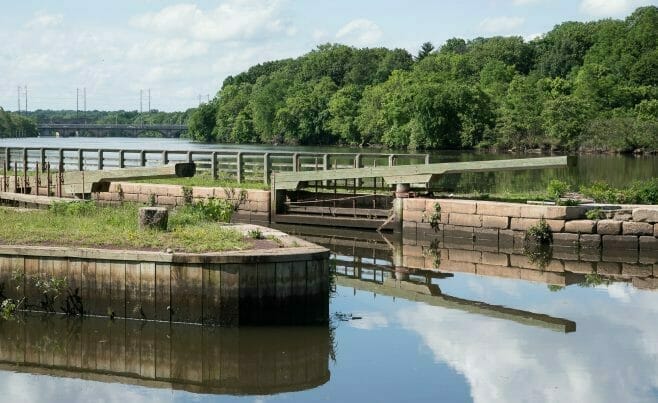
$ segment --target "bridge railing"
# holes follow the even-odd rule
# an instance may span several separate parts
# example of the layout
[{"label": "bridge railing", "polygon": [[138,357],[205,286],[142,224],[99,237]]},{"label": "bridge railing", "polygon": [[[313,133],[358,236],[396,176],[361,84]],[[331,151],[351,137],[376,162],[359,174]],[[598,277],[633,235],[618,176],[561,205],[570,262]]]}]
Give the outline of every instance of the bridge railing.
[{"label": "bridge railing", "polygon": [[50,164],[52,170],[70,171],[97,170],[145,166],[154,166],[177,162],[195,162],[199,171],[207,171],[215,179],[220,177],[245,182],[258,182],[269,183],[271,173],[338,169],[371,166],[387,166],[429,163],[429,154],[352,153],[292,152],[273,150],[265,150],[261,151],[233,149],[229,150],[188,150],[76,148],[0,147],[0,167],[5,166],[10,170],[36,169],[37,165],[44,167],[46,163]]}]

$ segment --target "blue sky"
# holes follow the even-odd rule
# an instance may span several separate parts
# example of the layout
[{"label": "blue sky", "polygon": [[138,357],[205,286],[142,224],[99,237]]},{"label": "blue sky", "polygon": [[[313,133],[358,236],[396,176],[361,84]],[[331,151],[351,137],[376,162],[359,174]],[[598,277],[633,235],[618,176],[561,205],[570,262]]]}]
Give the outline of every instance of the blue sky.
[{"label": "blue sky", "polygon": [[116,0],[105,2],[74,0],[25,0],[6,4],[0,17],[0,106],[9,110],[17,110],[17,86],[28,86],[28,109],[76,109],[76,88],[87,88],[87,109],[140,109],[140,89],[144,89],[143,110],[147,109],[147,90],[151,88],[151,107],[168,111],[186,109],[215,94],[225,77],[239,72],[258,62],[301,55],[326,42],[337,42],[357,46],[403,47],[414,54],[422,42],[430,41],[438,46],[451,37],[473,38],[478,36],[517,35],[530,39],[549,30],[558,23],[569,20],[585,21],[606,18],[622,18],[641,5],[658,4],[658,0],[487,0],[443,1],[334,0],[330,1],[274,0],[210,0],[198,1]]}]

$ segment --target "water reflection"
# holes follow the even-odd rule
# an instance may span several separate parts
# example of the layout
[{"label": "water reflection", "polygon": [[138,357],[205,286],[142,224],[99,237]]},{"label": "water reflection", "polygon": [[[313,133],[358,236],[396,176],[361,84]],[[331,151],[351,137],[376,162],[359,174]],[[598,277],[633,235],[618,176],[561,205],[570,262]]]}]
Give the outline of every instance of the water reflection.
[{"label": "water reflection", "polygon": [[197,393],[262,395],[308,389],[323,384],[329,380],[329,358],[333,348],[329,327],[243,328],[221,328],[179,324],[98,318],[71,319],[55,315],[25,315],[10,321],[0,321],[0,369],[61,377],[128,384],[157,388],[183,390]]}]

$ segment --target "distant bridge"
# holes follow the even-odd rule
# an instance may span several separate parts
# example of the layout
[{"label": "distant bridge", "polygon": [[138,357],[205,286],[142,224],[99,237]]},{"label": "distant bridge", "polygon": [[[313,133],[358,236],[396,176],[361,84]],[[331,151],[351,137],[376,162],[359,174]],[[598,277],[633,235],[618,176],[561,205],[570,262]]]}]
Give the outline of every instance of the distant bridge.
[{"label": "distant bridge", "polygon": [[40,136],[48,136],[71,137],[82,135],[91,135],[99,137],[108,137],[114,135],[122,135],[137,136],[142,133],[147,132],[157,132],[161,134],[165,137],[180,137],[180,135],[188,130],[187,125],[175,124],[79,124],[57,123],[44,123],[36,125]]}]

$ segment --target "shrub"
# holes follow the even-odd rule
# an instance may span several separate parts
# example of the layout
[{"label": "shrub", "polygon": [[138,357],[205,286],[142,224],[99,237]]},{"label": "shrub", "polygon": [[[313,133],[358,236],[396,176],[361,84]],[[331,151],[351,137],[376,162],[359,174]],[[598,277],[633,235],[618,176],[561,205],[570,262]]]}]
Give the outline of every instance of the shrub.
[{"label": "shrub", "polygon": [[222,199],[208,199],[189,205],[183,206],[177,209],[170,219],[170,224],[171,228],[180,226],[193,225],[204,222],[212,221],[213,222],[229,222],[234,211],[231,203]]},{"label": "shrub", "polygon": [[588,210],[585,214],[587,219],[593,220],[597,220],[605,218],[605,214],[603,212],[600,208],[597,208],[592,210]]},{"label": "shrub", "polygon": [[565,182],[556,179],[552,179],[549,183],[547,187],[547,193],[551,199],[558,199],[564,195],[570,190],[570,186]]},{"label": "shrub", "polygon": [[87,216],[91,214],[96,212],[97,208],[95,202],[91,201],[79,201],[75,202],[55,202],[50,206],[50,210],[57,215],[83,216]]},{"label": "shrub", "polygon": [[534,241],[540,244],[549,244],[552,240],[552,233],[549,226],[543,216],[538,223],[532,226],[527,230],[526,235],[526,239],[529,240]]},{"label": "shrub", "polygon": [[265,238],[261,230],[259,229],[252,229],[254,230],[249,230],[247,234],[249,238],[251,238],[257,240],[263,239]]}]

